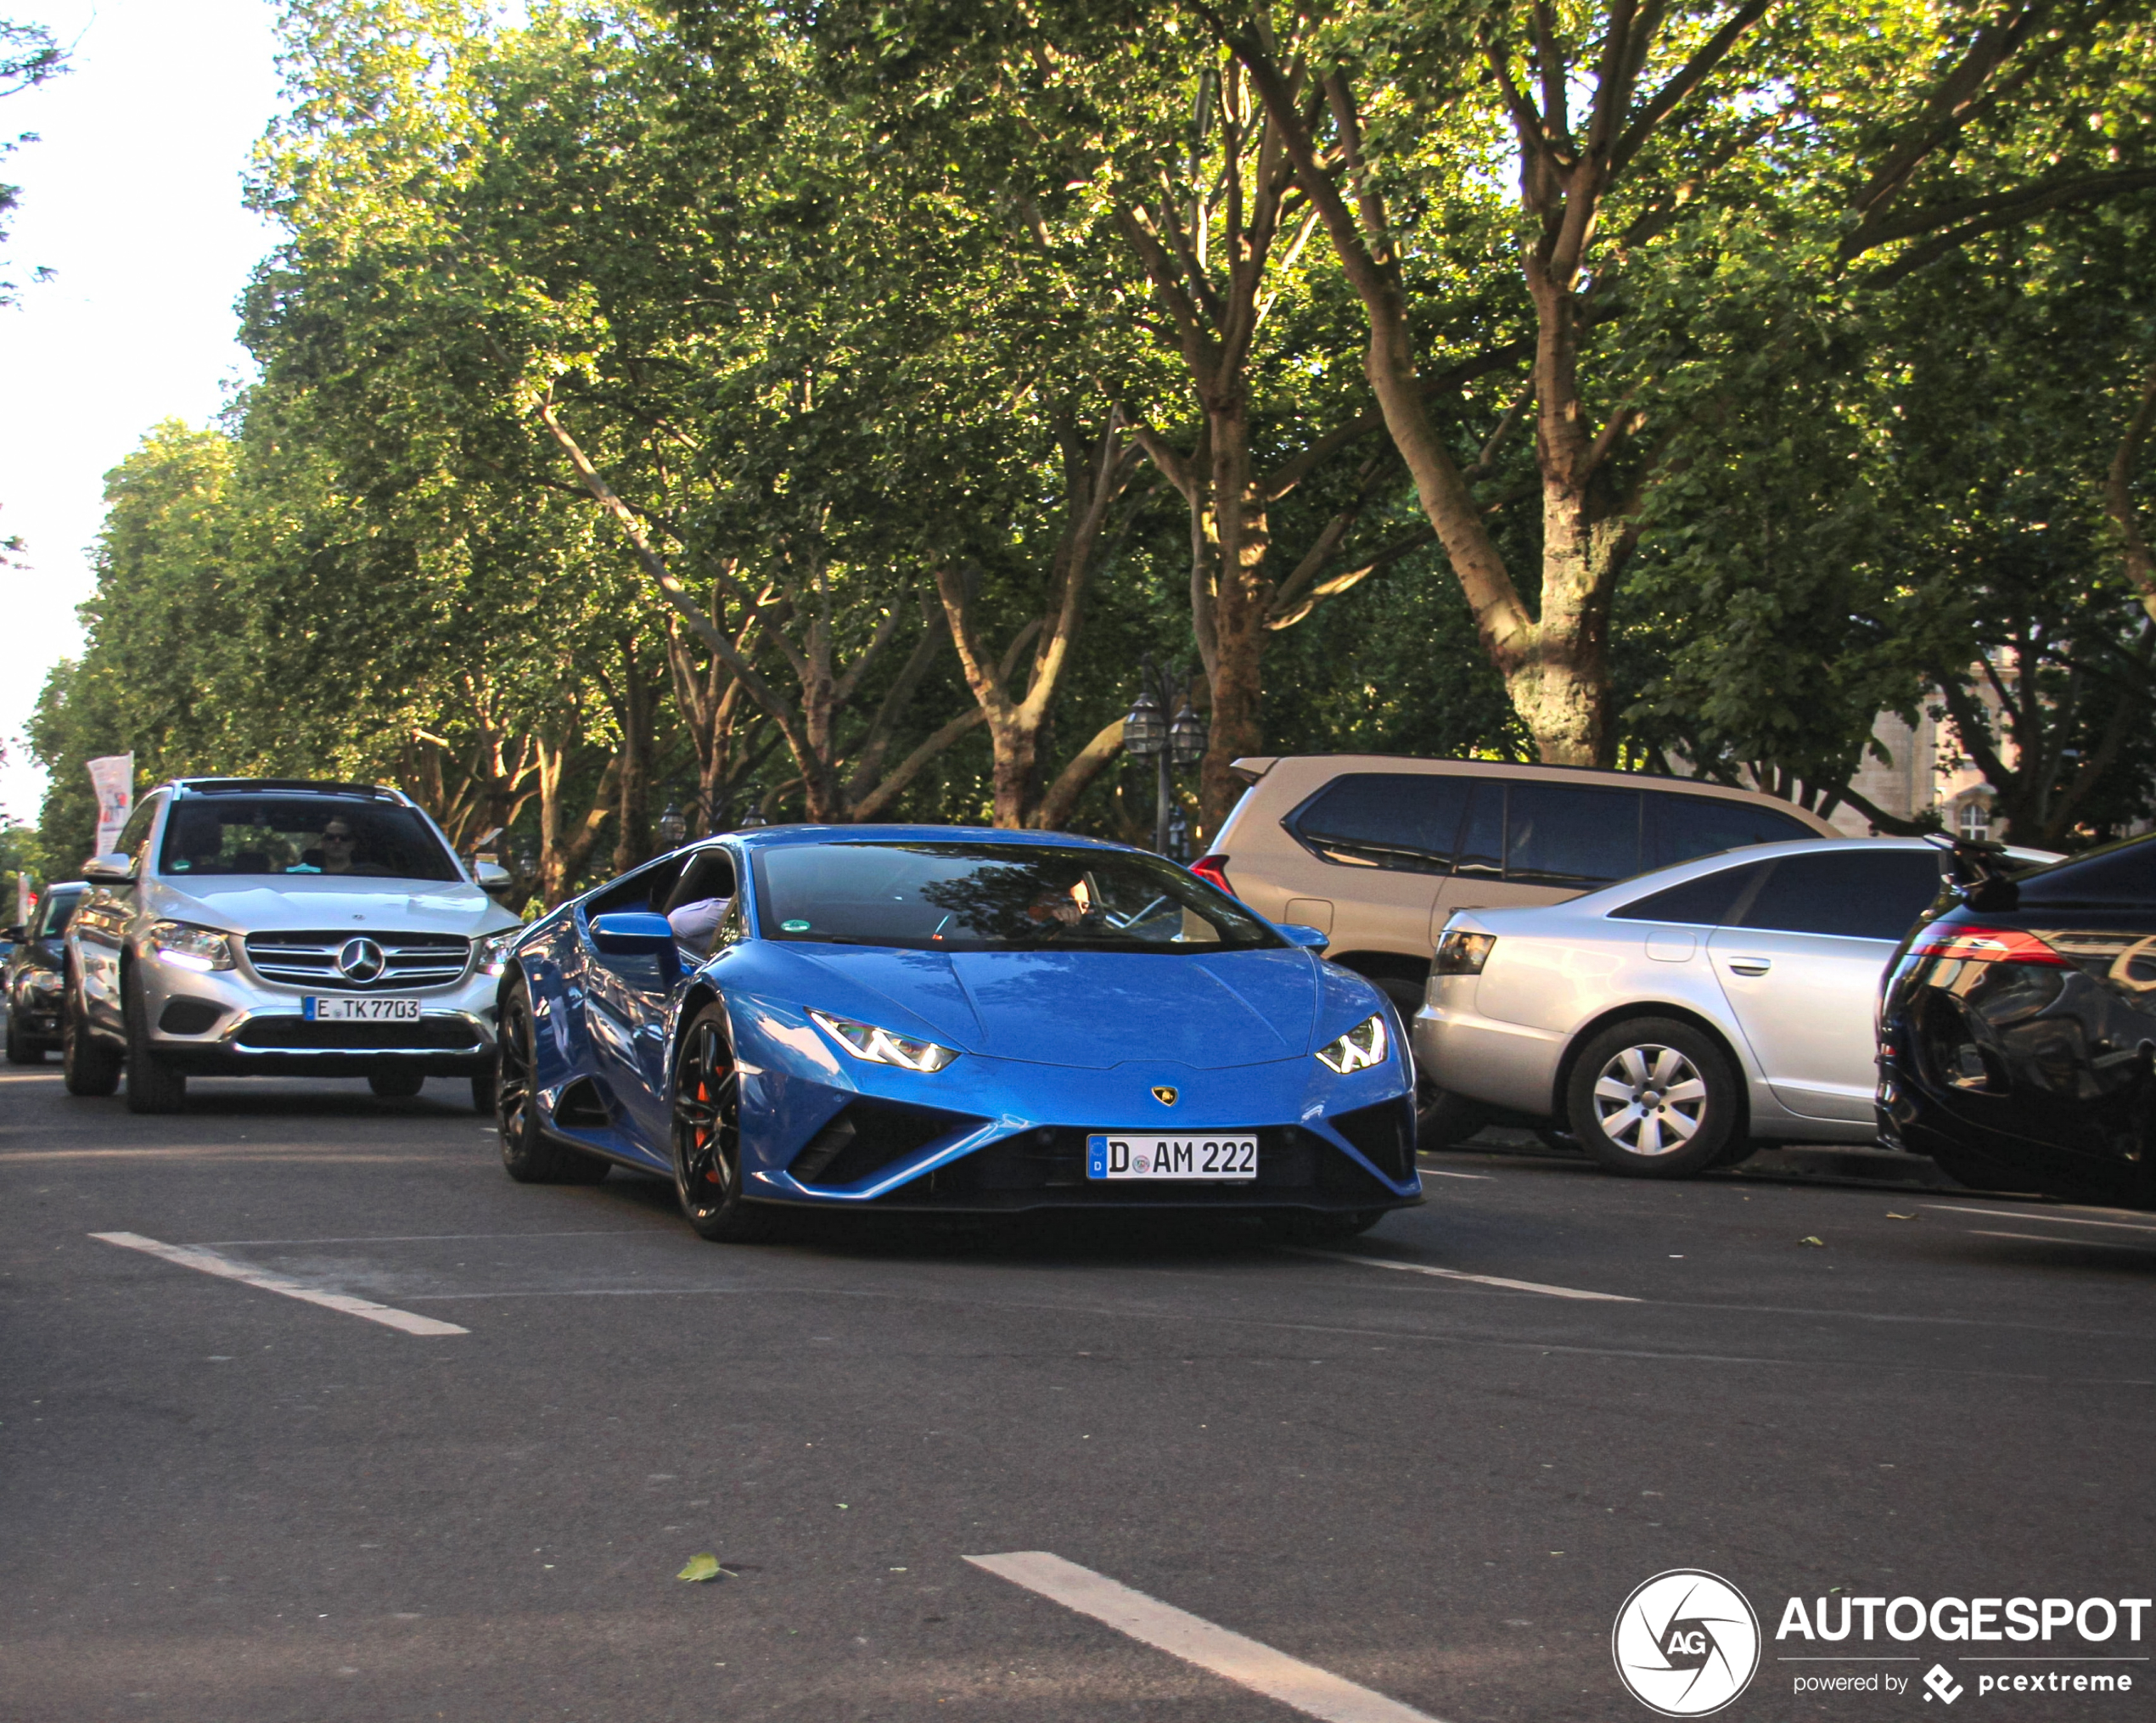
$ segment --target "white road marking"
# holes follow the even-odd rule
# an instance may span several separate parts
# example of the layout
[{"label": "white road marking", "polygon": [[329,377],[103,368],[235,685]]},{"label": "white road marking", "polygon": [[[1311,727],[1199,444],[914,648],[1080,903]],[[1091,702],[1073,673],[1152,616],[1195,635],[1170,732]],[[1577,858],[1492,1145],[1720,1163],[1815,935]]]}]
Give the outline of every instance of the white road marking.
[{"label": "white road marking", "polygon": [[1472,1174],[1422,1167],[1418,1170],[1423,1175],[1487,1181],[1494,1181],[1494,1176]]},{"label": "white road marking", "polygon": [[677,1236],[677,1229],[660,1222],[650,1226],[622,1229],[587,1229],[579,1231],[437,1235],[359,1235],[336,1237],[205,1241],[205,1245],[233,1246],[276,1246],[329,1243],[386,1242],[448,1242],[586,1237],[634,1236],[644,1233]]},{"label": "white road marking", "polygon": [[2131,1223],[2041,1211],[2037,1213],[1933,1204],[1925,1204],[1924,1207],[1941,1211],[1980,1215],[1994,1219],[2015,1219],[2047,1224],[2073,1224],[2156,1233],[2156,1226],[2145,1223]]},{"label": "white road marking", "polygon": [[1048,1552],[1024,1552],[964,1557],[971,1563],[1139,1641],[1328,1723],[1437,1723],[1429,1715],[1182,1610]]},{"label": "white road marking", "polygon": [[1555,1297],[1592,1301],[1643,1302],[1639,1298],[1477,1274],[1378,1257],[1298,1247],[1283,1247],[1292,1254],[1396,1271]]},{"label": "white road marking", "polygon": [[2156,1240],[2148,1244],[2137,1246],[2129,1243],[2050,1234],[2039,1234],[1981,1229],[1968,1229],[1970,1235],[2063,1244],[2085,1249],[2108,1249],[2143,1252],[2156,1249]]},{"label": "white road marking", "polygon": [[203,1272],[349,1314],[415,1335],[431,1336],[468,1334],[467,1328],[350,1295],[325,1291],[283,1276],[264,1272],[208,1250],[165,1243],[140,1235],[122,1232],[91,1233],[90,1237],[101,1242],[138,1251]]}]

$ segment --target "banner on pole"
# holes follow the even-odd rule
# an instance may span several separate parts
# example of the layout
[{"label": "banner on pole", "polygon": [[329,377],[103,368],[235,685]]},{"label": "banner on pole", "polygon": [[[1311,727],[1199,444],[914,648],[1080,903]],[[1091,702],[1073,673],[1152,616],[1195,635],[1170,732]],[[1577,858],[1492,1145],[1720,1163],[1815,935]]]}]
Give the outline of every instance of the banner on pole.
[{"label": "banner on pole", "polygon": [[113,850],[132,811],[134,759],[132,753],[99,757],[87,761],[98,802],[98,817],[94,854],[104,854]]},{"label": "banner on pole", "polygon": [[14,924],[27,927],[35,914],[38,896],[32,886],[31,877],[27,872],[19,872],[16,877]]}]

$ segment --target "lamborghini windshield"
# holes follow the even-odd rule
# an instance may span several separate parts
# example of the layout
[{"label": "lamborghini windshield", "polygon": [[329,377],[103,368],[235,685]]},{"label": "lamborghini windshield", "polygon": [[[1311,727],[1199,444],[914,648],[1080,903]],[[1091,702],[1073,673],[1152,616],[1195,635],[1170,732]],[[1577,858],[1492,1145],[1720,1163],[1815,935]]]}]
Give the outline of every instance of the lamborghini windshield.
[{"label": "lamborghini windshield", "polygon": [[770,940],[958,951],[1075,950],[1176,953],[1279,946],[1283,942],[1268,927],[1228,897],[1180,867],[1151,855],[1076,847],[973,843],[844,841],[824,845],[774,847],[755,855],[760,932]]}]

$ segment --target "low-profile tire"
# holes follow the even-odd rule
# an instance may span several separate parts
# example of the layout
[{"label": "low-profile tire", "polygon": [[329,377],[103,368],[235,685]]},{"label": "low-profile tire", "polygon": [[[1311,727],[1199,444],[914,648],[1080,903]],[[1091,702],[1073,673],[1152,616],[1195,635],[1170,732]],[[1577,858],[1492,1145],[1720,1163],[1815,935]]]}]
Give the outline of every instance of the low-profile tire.
[{"label": "low-profile tire", "polygon": [[1417,1089],[1417,1130],[1418,1146],[1424,1150],[1440,1149],[1470,1138],[1493,1122],[1492,1112],[1486,1106],[1443,1089],[1424,1078],[1418,1080]]},{"label": "low-profile tire", "polygon": [[725,1009],[715,1001],[701,1009],[682,1035],[673,1086],[672,1155],[677,1192],[683,1213],[694,1231],[707,1242],[751,1243],[771,1236],[775,1216],[743,1195],[738,1070],[733,1058]]},{"label": "low-profile tire", "polygon": [[187,1072],[149,1044],[146,1004],[138,979],[131,969],[123,984],[123,1013],[128,1038],[125,1061],[125,1104],[131,1114],[155,1115],[174,1114],[185,1108]]},{"label": "low-profile tire", "polygon": [[42,1064],[45,1055],[44,1047],[30,1043],[20,1032],[14,1011],[10,1009],[8,1013],[5,1042],[5,1058],[8,1064],[14,1065],[31,1065]]},{"label": "low-profile tire", "polygon": [[71,997],[65,1000],[62,1011],[64,1086],[70,1095],[85,1097],[111,1097],[118,1089],[123,1058],[121,1050],[92,1035]]},{"label": "low-profile tire", "polygon": [[371,1092],[379,1098],[407,1099],[417,1097],[423,1090],[425,1079],[423,1071],[404,1069],[387,1069],[370,1073],[368,1080]]},{"label": "low-profile tire", "polygon": [[474,1075],[470,1080],[470,1092],[474,1111],[483,1115],[492,1115],[496,1110],[496,1080],[492,1072]]},{"label": "low-profile tire", "polygon": [[532,1086],[536,1059],[536,1024],[525,986],[519,979],[503,998],[497,1041],[497,1072],[491,1080],[503,1163],[509,1176],[520,1183],[596,1185],[608,1176],[611,1164],[560,1142],[545,1132]]},{"label": "low-profile tire", "polygon": [[1267,1232],[1278,1242],[1313,1245],[1345,1243],[1372,1229],[1387,1211],[1379,1209],[1343,1213],[1292,1212],[1269,1214],[1264,1221]]},{"label": "low-profile tire", "polygon": [[1609,1170],[1631,1177],[1691,1177],[1715,1165],[1743,1125],[1741,1091],[1736,1074],[1720,1045],[1703,1031],[1680,1020],[1644,1017],[1620,1022],[1597,1034],[1580,1052],[1567,1086],[1568,1112],[1574,1137],[1590,1156]]}]

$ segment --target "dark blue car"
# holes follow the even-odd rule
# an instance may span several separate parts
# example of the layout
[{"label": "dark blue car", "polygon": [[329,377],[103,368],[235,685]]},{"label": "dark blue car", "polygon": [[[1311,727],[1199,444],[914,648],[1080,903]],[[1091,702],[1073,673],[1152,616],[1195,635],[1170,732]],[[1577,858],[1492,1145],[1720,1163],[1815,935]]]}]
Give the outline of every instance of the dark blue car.
[{"label": "dark blue car", "polygon": [[519,940],[503,975],[497,1096],[504,1165],[520,1181],[595,1182],[615,1163],[671,1176],[693,1226],[711,1240],[753,1238],[779,1208],[994,1212],[1054,1207],[1237,1211],[1263,1216],[1291,1235],[1345,1237],[1418,1199],[1411,1063],[1394,1008],[1372,984],[1321,960],[1315,931],[1274,926],[1187,871],[1141,850],[1058,835],[941,828],[794,827],[731,835],[677,850],[552,912]]}]

